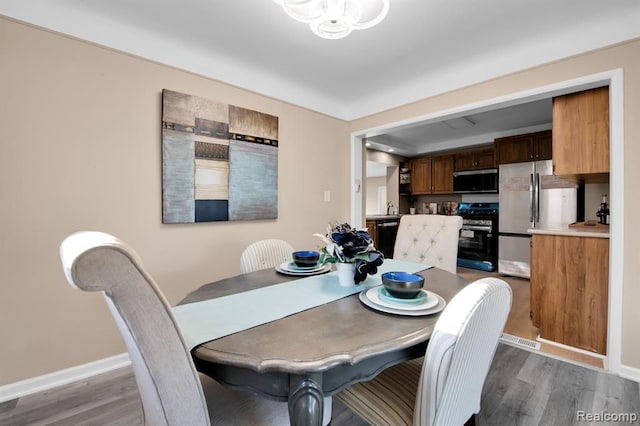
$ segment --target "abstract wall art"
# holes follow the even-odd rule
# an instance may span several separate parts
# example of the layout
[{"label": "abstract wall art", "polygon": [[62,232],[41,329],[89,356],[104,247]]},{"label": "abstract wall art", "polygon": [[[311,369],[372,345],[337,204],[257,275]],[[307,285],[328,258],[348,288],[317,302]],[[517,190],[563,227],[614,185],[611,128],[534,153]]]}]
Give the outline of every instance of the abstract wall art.
[{"label": "abstract wall art", "polygon": [[277,219],[278,127],[278,117],[190,95],[164,89],[162,96],[162,155],[163,223],[186,223],[220,221]]}]

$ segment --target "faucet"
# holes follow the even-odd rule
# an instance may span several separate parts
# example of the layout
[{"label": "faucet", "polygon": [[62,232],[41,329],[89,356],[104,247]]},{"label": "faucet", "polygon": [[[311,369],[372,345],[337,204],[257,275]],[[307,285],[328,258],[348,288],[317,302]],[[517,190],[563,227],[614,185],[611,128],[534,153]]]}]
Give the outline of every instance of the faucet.
[{"label": "faucet", "polygon": [[395,210],[395,207],[392,202],[388,202],[387,205],[387,215],[394,214]]}]

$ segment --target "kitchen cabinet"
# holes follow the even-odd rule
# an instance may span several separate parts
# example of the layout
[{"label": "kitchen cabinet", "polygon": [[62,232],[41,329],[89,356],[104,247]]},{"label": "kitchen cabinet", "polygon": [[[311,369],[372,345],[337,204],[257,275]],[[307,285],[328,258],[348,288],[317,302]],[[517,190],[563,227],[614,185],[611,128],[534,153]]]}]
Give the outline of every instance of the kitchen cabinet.
[{"label": "kitchen cabinet", "polygon": [[451,194],[453,190],[454,155],[443,155],[441,156],[418,157],[412,160],[411,179],[411,186],[412,194],[416,195],[429,194]]},{"label": "kitchen cabinet", "polygon": [[554,174],[564,176],[573,176],[587,183],[608,181],[608,174],[610,170],[609,143],[609,93],[608,86],[589,90],[553,98],[553,146]]},{"label": "kitchen cabinet", "polygon": [[608,302],[609,238],[533,234],[531,244],[531,317],[533,325],[539,328],[541,338],[601,354],[606,355]]},{"label": "kitchen cabinet", "polygon": [[366,222],[367,231],[371,237],[374,243],[374,247],[377,243],[376,242],[376,221],[374,220],[367,219]]},{"label": "kitchen cabinet", "polygon": [[454,155],[454,170],[456,171],[477,170],[493,168],[495,167],[495,151],[493,147],[481,149],[467,150],[456,152]]},{"label": "kitchen cabinet", "polygon": [[496,155],[498,164],[504,164],[544,160],[552,159],[552,130],[537,132],[500,138],[496,138],[494,142]]},{"label": "kitchen cabinet", "polygon": [[400,170],[399,177],[399,194],[404,195],[411,194],[411,170],[412,164],[411,160],[407,160],[409,161],[404,161],[399,163]]}]

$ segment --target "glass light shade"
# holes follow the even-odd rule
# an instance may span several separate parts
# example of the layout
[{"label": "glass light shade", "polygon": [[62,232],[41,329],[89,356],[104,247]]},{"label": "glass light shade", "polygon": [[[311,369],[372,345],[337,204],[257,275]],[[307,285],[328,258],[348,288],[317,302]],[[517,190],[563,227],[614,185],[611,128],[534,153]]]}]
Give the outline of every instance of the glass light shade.
[{"label": "glass light shade", "polygon": [[355,29],[363,29],[372,27],[382,21],[388,12],[389,8],[389,0],[273,0],[281,5],[287,14],[295,20],[309,24],[312,31],[320,37],[331,39],[339,39],[347,36]]}]

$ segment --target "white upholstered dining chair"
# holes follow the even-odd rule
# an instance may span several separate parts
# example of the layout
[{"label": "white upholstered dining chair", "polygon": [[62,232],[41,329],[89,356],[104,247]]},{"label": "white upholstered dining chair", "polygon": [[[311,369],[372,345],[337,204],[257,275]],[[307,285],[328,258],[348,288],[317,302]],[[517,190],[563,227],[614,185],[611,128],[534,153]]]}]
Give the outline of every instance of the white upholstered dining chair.
[{"label": "white upholstered dining chair", "polygon": [[395,244],[393,258],[397,259],[426,264],[440,268],[455,274],[457,266],[457,255],[460,230],[462,226],[462,218],[458,216],[438,215],[403,215],[400,221]]},{"label": "white upholstered dining chair", "polygon": [[425,357],[409,361],[387,369],[371,381],[358,383],[339,393],[335,396],[370,423],[377,425],[455,426],[475,423],[475,415],[480,411],[481,393],[511,307],[512,293],[508,284],[499,278],[483,278],[468,285],[449,302],[437,322],[427,348]]},{"label": "white upholstered dining chair", "polygon": [[241,253],[241,267],[242,273],[246,273],[274,267],[288,261],[292,261],[292,254],[294,250],[291,244],[283,240],[277,239],[264,239],[251,244]]},{"label": "white upholstered dining chair", "polygon": [[168,303],[158,287],[144,269],[136,253],[123,242],[108,234],[96,232],[80,232],[71,235],[62,242],[60,252],[64,272],[71,285],[82,290],[102,293],[124,340],[131,360],[142,403],[145,424],[154,426],[169,425],[208,425],[212,423],[223,425],[281,425],[289,423],[287,403],[271,401],[247,392],[231,390],[197,372],[186,344]]}]

